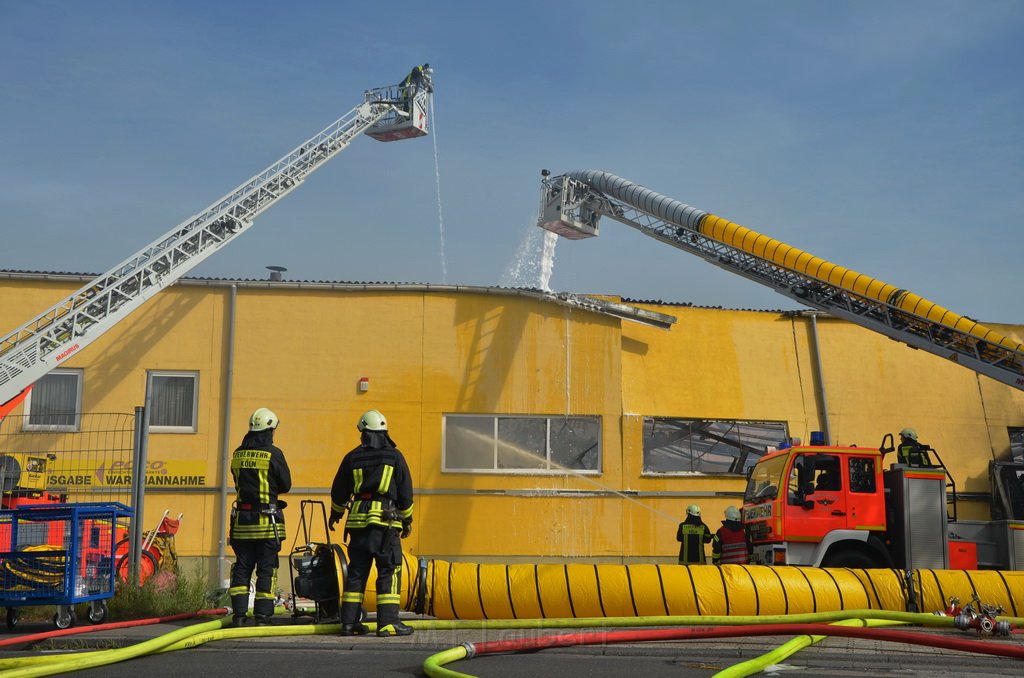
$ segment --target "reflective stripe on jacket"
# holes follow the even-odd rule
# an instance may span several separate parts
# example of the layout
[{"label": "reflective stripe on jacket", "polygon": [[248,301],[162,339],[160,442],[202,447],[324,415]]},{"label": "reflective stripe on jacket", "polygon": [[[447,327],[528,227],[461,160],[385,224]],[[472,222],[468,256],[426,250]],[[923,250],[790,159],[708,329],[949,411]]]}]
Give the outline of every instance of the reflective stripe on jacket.
[{"label": "reflective stripe on jacket", "polygon": [[252,506],[250,510],[233,510],[231,518],[230,539],[237,540],[283,539],[285,535],[282,513],[278,512],[272,521],[271,516],[259,509],[277,503],[278,495],[288,492],[291,487],[290,471],[282,451],[273,444],[273,431],[248,432],[243,439],[242,444],[233,452],[230,467],[236,490],[236,504]]},{"label": "reflective stripe on jacket", "polygon": [[348,453],[342,461],[334,480],[331,493],[332,512],[343,513],[346,504],[351,503],[345,525],[345,530],[358,529],[374,525],[401,529],[404,521],[413,518],[413,492],[411,474],[404,456],[397,448],[372,448],[361,445]]},{"label": "reflective stripe on jacket", "polygon": [[746,536],[741,524],[737,521],[724,521],[723,525],[715,534],[712,543],[712,564],[743,563],[748,563],[748,550]]},{"label": "reflective stripe on jacket", "polygon": [[706,564],[704,545],[712,540],[712,535],[709,528],[703,523],[699,517],[687,516],[686,522],[680,523],[677,532],[676,538],[680,543],[679,564]]},{"label": "reflective stripe on jacket", "polygon": [[915,443],[900,445],[897,452],[897,462],[917,467],[932,467],[929,455],[922,445]]}]

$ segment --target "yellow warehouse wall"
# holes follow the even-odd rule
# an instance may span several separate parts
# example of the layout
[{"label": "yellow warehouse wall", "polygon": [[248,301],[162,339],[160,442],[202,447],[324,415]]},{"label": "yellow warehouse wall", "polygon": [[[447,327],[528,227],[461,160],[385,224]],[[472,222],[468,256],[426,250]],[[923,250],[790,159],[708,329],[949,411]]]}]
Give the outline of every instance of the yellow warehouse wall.
[{"label": "yellow warehouse wall", "polygon": [[[940,452],[963,492],[988,492],[987,461],[1009,455],[1008,426],[1024,426],[1024,393],[839,319],[802,313],[722,310],[646,303],[637,305],[678,318],[666,331],[525,296],[471,288],[437,290],[420,286],[344,286],[239,282],[235,301],[231,401],[226,404],[232,284],[220,281],[186,281],[164,291],[69,361],[66,366],[84,369],[84,412],[130,412],[144,400],[147,370],[186,370],[199,372],[198,428],[195,433],[150,433],[148,458],[186,464],[206,475],[202,487],[148,489],[144,522],[153,527],[165,509],[185,515],[176,542],[181,556],[216,556],[226,523],[220,509],[222,460],[243,436],[252,409],[270,406],[282,420],[276,439],[290,462],[294,483],[286,515],[291,546],[301,499],[326,499],[340,457],[359,442],[354,422],[365,409],[379,408],[388,416],[392,435],[409,460],[417,492],[415,530],[406,547],[414,554],[453,560],[535,560],[583,558],[601,561],[675,560],[675,527],[688,503],[701,503],[708,526],[717,528],[726,505],[739,505],[745,481],[741,476],[643,475],[643,416],[782,421],[804,441],[827,422],[832,442],[876,448],[884,435],[911,425]],[[601,472],[587,475],[455,473],[442,470],[443,415],[451,413],[573,415],[601,417]],[[88,278],[12,274],[0,279],[0,313],[11,329],[78,289]],[[976,500],[963,517],[987,517],[987,505]],[[1008,337],[1020,337],[1020,326],[999,326]],[[370,379],[367,393],[357,390],[360,377]]]}]

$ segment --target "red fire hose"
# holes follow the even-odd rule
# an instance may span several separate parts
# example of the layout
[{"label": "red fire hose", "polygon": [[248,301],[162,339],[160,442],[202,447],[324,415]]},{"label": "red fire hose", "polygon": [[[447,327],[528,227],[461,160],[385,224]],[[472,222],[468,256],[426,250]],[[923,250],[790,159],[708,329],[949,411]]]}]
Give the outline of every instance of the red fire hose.
[{"label": "red fire hose", "polygon": [[743,636],[809,635],[838,636],[904,643],[1015,658],[1024,660],[1024,646],[1010,645],[991,640],[985,641],[943,636],[929,633],[841,626],[813,624],[781,624],[720,627],[678,628],[631,631],[579,633],[500,641],[488,641],[470,644],[469,656],[507,652],[518,652],[578,645],[666,640],[724,638]]},{"label": "red fire hose", "polygon": [[212,609],[202,610],[195,612],[178,614],[160,617],[129,621],[108,623],[91,626],[85,626],[24,635],[0,640],[0,647],[15,645],[69,635],[87,633],[95,631],[115,629],[157,624],[188,619],[200,616],[214,616],[227,614],[228,610],[224,607]]}]

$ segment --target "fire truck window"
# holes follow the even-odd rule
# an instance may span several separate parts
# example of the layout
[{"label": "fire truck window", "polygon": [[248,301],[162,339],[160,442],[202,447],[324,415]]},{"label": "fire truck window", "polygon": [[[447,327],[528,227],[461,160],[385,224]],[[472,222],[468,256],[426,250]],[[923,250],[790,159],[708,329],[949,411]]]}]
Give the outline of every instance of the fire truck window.
[{"label": "fire truck window", "polygon": [[813,484],[807,481],[805,477],[806,473],[804,468],[805,458],[799,457],[792,466],[788,482],[788,487],[787,500],[790,505],[801,505],[807,493],[813,490]]},{"label": "fire truck window", "polygon": [[815,491],[837,491],[841,489],[841,481],[838,458],[830,455],[819,455],[815,465],[816,472],[815,485]]},{"label": "fire truck window", "polygon": [[788,481],[788,487],[787,498],[789,504],[797,504],[797,496],[799,493],[799,478],[800,463],[798,460],[791,468],[790,475]]},{"label": "fire truck window", "polygon": [[850,491],[857,493],[872,493],[876,491],[875,476],[875,460],[872,458],[858,458],[854,457],[849,459]]}]

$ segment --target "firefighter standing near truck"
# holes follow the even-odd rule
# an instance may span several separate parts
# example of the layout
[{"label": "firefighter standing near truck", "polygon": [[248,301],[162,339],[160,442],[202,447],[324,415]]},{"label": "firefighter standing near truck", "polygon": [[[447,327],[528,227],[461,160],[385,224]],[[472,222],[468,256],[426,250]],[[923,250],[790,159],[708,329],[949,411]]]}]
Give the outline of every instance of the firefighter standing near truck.
[{"label": "firefighter standing near truck", "polygon": [[909,428],[905,428],[900,431],[900,443],[897,449],[897,459],[898,463],[916,467],[922,467],[927,468],[932,467],[932,463],[924,445],[920,444],[918,440],[918,435],[915,429]]},{"label": "firefighter standing near truck", "polygon": [[699,505],[692,504],[687,507],[687,517],[678,526],[676,538],[680,543],[679,564],[683,565],[698,564],[706,564],[704,545],[712,541],[713,537],[708,526],[701,520],[701,509]]},{"label": "firefighter standing near truck", "polygon": [[712,564],[716,565],[727,564],[748,564],[748,545],[744,529],[742,524],[740,511],[735,506],[730,506],[724,511],[725,519],[722,523],[722,527],[717,530],[712,539]]},{"label": "firefighter standing near truck", "polygon": [[233,627],[244,626],[247,613],[250,582],[254,569],[256,573],[255,596],[252,607],[256,626],[269,625],[274,609],[278,555],[285,532],[282,510],[286,504],[278,499],[279,494],[287,493],[291,488],[290,471],[283,453],[273,442],[274,433],[279,423],[277,416],[268,408],[259,408],[250,416],[249,429],[241,444],[233,453],[230,467],[236,490],[236,499],[231,513],[230,543],[237,559],[232,567],[229,592],[233,613]]},{"label": "firefighter standing near truck", "polygon": [[386,418],[378,410],[369,410],[361,416],[357,424],[362,443],[343,458],[332,485],[329,527],[332,531],[347,510],[348,514],[344,529],[348,542],[349,561],[341,602],[341,636],[365,635],[370,629],[359,620],[371,566],[376,563],[377,636],[408,636],[414,630],[399,620],[403,556],[401,542],[411,534],[413,517],[413,488],[410,470],[404,457],[388,434]]}]

